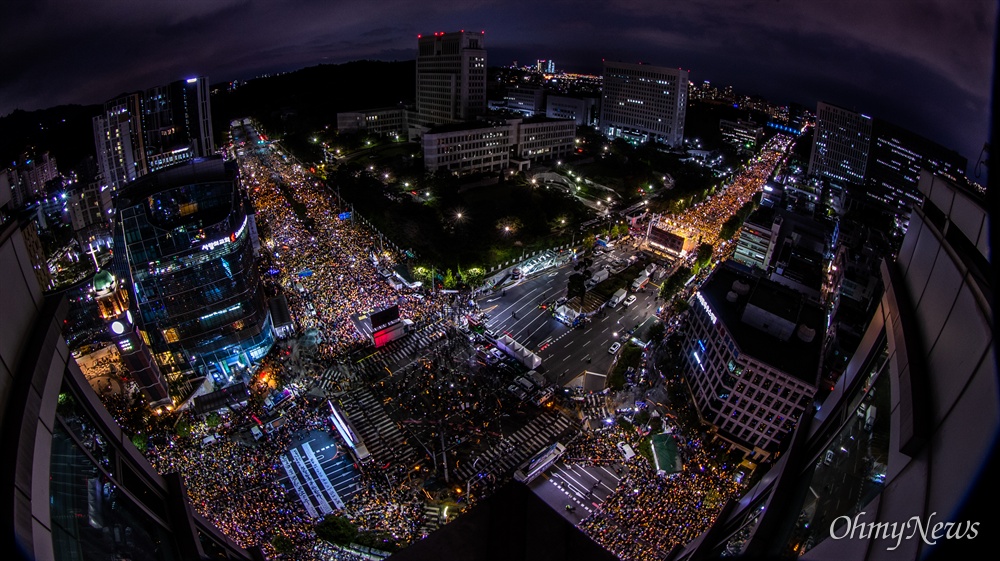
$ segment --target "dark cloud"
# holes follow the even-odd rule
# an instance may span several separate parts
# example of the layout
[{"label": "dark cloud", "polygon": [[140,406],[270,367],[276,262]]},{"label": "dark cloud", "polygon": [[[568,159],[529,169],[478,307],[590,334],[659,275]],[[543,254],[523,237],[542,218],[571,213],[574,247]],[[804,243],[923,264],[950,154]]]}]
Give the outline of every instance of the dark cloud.
[{"label": "dark cloud", "polygon": [[17,108],[34,109],[65,103],[97,103],[119,93],[202,73],[217,81],[317,64],[365,58],[404,59],[413,57],[416,33],[463,29],[485,29],[491,65],[552,57],[560,67],[599,72],[601,58],[642,61],[692,69],[692,79],[725,83],[781,101],[829,100],[885,117],[924,134],[974,159],[987,135],[996,4],[987,0],[767,0],[683,0],[557,0],[548,2],[451,0],[416,2],[400,0],[267,0],[179,0],[175,2],[124,2],[120,0],[5,0],[0,5],[0,115]]}]

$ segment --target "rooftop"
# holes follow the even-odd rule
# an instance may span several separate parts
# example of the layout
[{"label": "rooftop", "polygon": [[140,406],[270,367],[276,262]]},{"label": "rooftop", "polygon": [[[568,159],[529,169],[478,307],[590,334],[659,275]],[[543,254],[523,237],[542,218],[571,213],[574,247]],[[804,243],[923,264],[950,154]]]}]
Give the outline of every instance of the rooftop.
[{"label": "rooftop", "polygon": [[[823,332],[825,324],[824,313],[820,307],[807,301],[803,295],[772,281],[744,273],[726,263],[719,266],[704,284],[700,291],[718,318],[726,327],[742,353],[774,367],[810,385],[815,385],[822,351]],[[817,333],[810,343],[803,341],[794,334],[786,341],[746,323],[741,319],[748,303],[787,321],[814,329]],[[738,296],[736,303],[727,301],[727,296],[736,280],[751,286],[748,296]]]}]

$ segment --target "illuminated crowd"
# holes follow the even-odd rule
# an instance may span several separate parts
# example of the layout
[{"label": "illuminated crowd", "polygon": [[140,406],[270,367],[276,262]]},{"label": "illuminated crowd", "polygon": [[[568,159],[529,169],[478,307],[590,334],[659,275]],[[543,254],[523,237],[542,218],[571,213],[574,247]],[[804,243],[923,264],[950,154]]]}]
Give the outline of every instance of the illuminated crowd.
[{"label": "illuminated crowd", "polygon": [[[351,320],[351,314],[373,312],[398,303],[401,316],[417,323],[438,316],[443,304],[442,298],[435,294],[417,297],[400,294],[379,276],[379,270],[391,270],[401,257],[374,232],[360,226],[349,218],[341,219],[340,214],[350,208],[338,205],[335,193],[271,150],[248,155],[240,160],[242,178],[258,211],[258,223],[266,224],[271,235],[261,241],[267,247],[271,273],[285,289],[295,319],[302,330],[317,329],[322,334],[321,355],[332,359],[346,352],[367,344],[366,337],[359,333]],[[296,212],[288,198],[289,193],[305,208],[307,222]]]},{"label": "illuminated crowd", "polygon": [[[732,473],[719,466],[719,461],[704,449],[700,440],[696,438],[679,442],[683,463],[682,471],[672,475],[657,474],[650,461],[639,455],[628,461],[624,474],[614,493],[580,524],[581,529],[603,546],[624,561],[641,561],[660,558],[674,546],[687,544],[709,528],[728,499],[737,496],[739,487],[732,478]],[[609,442],[630,436],[619,429],[592,436],[589,444],[583,444],[583,448],[566,452],[586,456],[599,448],[598,459],[618,453]]]},{"label": "illuminated crowd", "polygon": [[684,211],[683,215],[671,217],[682,228],[697,232],[705,243],[715,244],[722,225],[758,192],[760,192],[784,156],[791,143],[791,138],[784,135],[776,135],[761,151],[760,155],[745,166],[735,175],[727,187],[704,201]]}]

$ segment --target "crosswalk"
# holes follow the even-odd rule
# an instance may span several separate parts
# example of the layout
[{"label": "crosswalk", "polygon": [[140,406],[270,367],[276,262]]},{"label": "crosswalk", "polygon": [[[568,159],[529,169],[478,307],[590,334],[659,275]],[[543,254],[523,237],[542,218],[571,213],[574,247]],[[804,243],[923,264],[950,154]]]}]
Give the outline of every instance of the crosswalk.
[{"label": "crosswalk", "polygon": [[336,363],[325,369],[316,382],[314,391],[320,396],[351,388],[361,381],[375,382],[404,365],[410,363],[419,356],[419,352],[432,346],[446,337],[444,329],[439,323],[434,323],[401,339],[392,342],[368,355],[351,362]]},{"label": "crosswalk", "polygon": [[442,515],[442,507],[425,504],[421,525],[419,530],[421,535],[425,536],[429,534],[440,527]]},{"label": "crosswalk", "polygon": [[371,456],[380,465],[390,462],[400,465],[409,465],[416,460],[416,452],[409,443],[398,425],[390,419],[382,405],[368,389],[362,388],[343,393],[340,397],[342,405],[352,424],[359,434]]},{"label": "crosswalk", "polygon": [[444,326],[437,322],[418,331],[390,343],[367,356],[361,358],[351,365],[355,373],[370,381],[374,381],[380,379],[400,366],[407,364],[417,358],[418,354],[446,337]]},{"label": "crosswalk", "polygon": [[547,446],[576,430],[576,421],[558,413],[546,411],[510,436],[504,439],[472,461],[461,464],[457,471],[460,479],[467,480],[479,474],[491,474],[501,477],[513,471],[524,462]]},{"label": "crosswalk", "polygon": [[594,393],[585,396],[584,407],[584,416],[590,419],[606,419],[611,416],[607,406],[607,399],[604,394]]}]

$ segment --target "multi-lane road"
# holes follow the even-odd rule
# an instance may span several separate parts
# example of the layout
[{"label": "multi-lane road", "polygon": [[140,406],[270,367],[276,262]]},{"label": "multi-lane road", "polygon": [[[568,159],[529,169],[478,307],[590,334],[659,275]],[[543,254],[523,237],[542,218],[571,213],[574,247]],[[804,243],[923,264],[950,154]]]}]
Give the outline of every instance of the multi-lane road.
[{"label": "multi-lane road", "polygon": [[[536,273],[500,291],[482,297],[477,304],[489,317],[486,327],[498,335],[507,334],[523,346],[541,357],[544,370],[555,383],[563,386],[585,371],[607,374],[617,356],[608,352],[614,342],[624,343],[627,339],[626,331],[637,326],[655,313],[658,304],[656,300],[657,285],[651,284],[636,294],[636,301],[627,307],[623,303],[614,309],[605,309],[597,313],[584,328],[571,328],[554,317],[552,304],[566,295],[568,278],[574,271],[574,261]],[[591,270],[596,270],[616,259],[626,257],[635,251],[629,246],[628,250],[613,250],[595,258]],[[539,308],[540,304],[551,304],[545,309]]]}]

